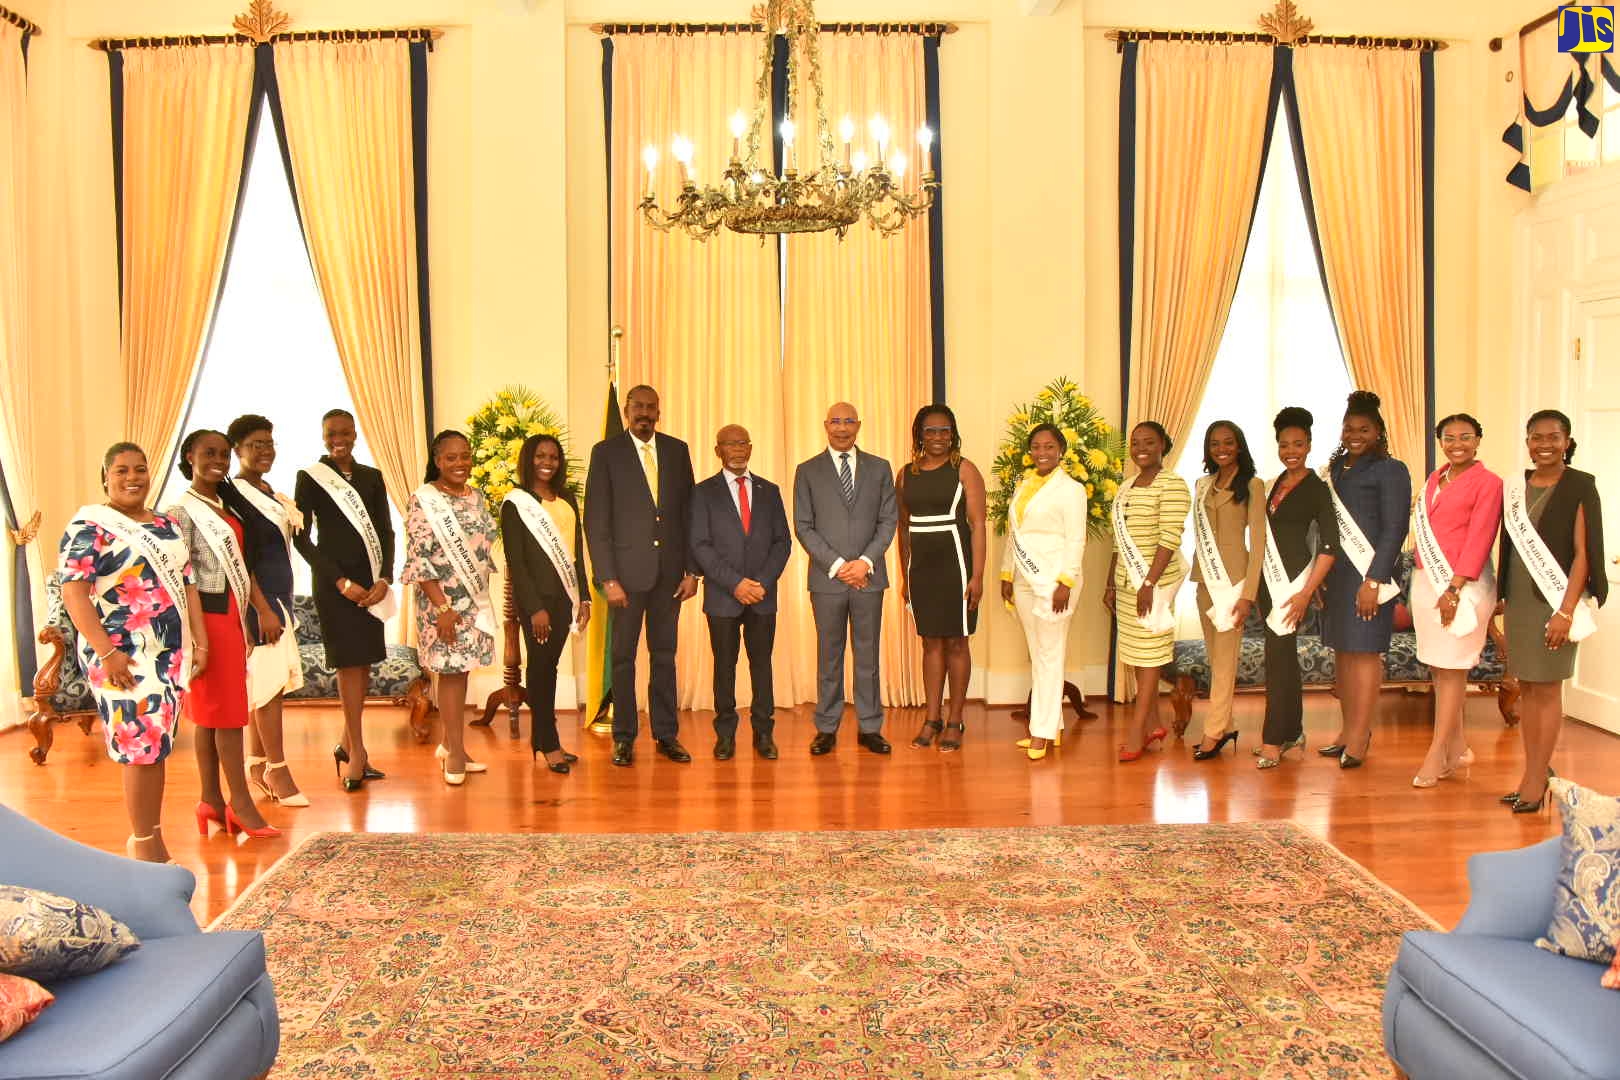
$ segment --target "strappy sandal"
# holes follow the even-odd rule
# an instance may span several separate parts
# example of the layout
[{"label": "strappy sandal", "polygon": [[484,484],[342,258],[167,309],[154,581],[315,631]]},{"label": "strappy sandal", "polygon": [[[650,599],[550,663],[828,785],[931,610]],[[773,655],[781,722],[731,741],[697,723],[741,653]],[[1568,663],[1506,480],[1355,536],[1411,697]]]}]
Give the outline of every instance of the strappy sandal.
[{"label": "strappy sandal", "polygon": [[940,720],[929,720],[924,722],[918,734],[911,742],[911,747],[921,749],[931,747],[935,738],[939,736],[944,726]]},{"label": "strappy sandal", "polygon": [[960,750],[962,746],[962,736],[965,732],[965,723],[956,723],[943,725],[946,731],[955,731],[956,735],[942,737],[938,745],[939,752],[951,752]]}]

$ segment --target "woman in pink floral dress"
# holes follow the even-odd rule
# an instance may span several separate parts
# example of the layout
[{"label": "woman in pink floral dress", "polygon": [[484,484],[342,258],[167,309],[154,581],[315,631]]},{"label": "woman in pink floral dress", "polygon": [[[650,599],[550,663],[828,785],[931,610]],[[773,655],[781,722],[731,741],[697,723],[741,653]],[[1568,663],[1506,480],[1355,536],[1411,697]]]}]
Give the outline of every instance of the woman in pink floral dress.
[{"label": "woman in pink floral dress", "polygon": [[400,581],[418,588],[417,618],[421,666],[438,676],[437,699],[446,734],[437,751],[447,785],[461,785],[468,773],[486,772],[486,765],[466,759],[463,738],[468,672],[494,663],[497,622],[488,587],[497,532],[482,493],[469,485],[472,463],[471,443],[458,431],[443,431],[433,439],[425,483],[409,498],[405,523],[408,547]]},{"label": "woman in pink floral dress", "polygon": [[109,756],[123,766],[125,799],[133,831],[125,848],[131,857],[160,862],[169,861],[160,826],[166,759],[173,747],[185,687],[206,665],[208,641],[185,540],[174,520],[145,507],[151,480],[145,453],[132,443],[117,443],[105,453],[102,475],[107,501],[81,507],[63,533],[59,576],[64,606],[78,633],[80,657],[104,724]]}]

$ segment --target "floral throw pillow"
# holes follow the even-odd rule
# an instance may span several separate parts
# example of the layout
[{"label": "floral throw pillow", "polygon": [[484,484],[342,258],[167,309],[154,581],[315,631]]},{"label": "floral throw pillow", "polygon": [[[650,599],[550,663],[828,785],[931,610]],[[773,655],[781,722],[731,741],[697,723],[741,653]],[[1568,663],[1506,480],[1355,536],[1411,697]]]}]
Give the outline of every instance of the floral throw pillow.
[{"label": "floral throw pillow", "polygon": [[1564,955],[1608,964],[1616,958],[1615,942],[1620,938],[1620,798],[1607,796],[1560,778],[1549,780],[1549,788],[1558,801],[1563,821],[1562,862],[1556,885],[1553,916],[1545,936],[1535,942],[1538,947]]},{"label": "floral throw pillow", "polygon": [[0,885],[0,973],[47,981],[98,971],[139,947],[139,940],[129,928],[104,911],[55,894],[13,885]]},{"label": "floral throw pillow", "polygon": [[4,1042],[34,1019],[55,1000],[54,995],[32,980],[13,975],[0,974],[0,1043]]}]

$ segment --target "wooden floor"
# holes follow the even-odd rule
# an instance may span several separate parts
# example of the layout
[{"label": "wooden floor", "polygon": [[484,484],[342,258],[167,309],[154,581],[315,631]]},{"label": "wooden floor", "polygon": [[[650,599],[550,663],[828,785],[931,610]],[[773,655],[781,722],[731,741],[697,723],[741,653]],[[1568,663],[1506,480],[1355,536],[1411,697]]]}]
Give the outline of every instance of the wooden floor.
[{"label": "wooden floor", "polygon": [[[756,760],[745,737],[735,761],[715,762],[707,714],[683,715],[682,738],[695,760],[685,767],[657,757],[644,733],[633,769],[612,767],[607,737],[577,731],[574,718],[565,718],[564,744],[583,756],[571,775],[561,777],[530,763],[527,739],[510,740],[505,718],[469,732],[468,749],[491,769],[456,790],[442,784],[430,746],[411,741],[402,709],[376,704],[367,710],[367,739],[374,763],[389,776],[352,796],[338,789],[329,752],[342,723],[336,708],[312,706],[288,709],[288,758],[314,805],[300,810],[264,804],[268,818],[287,832],[279,839],[238,843],[220,834],[200,840],[190,815],[199,791],[189,741],[183,734],[170,766],[164,821],[172,856],[198,874],[195,914],[206,923],[302,838],[316,831],[353,830],[444,832],[654,832],[902,829],[1069,824],[1292,820],[1333,844],[1448,926],[1468,902],[1464,862],[1474,852],[1522,846],[1556,833],[1557,816],[1513,816],[1496,799],[1516,783],[1520,765],[1519,735],[1501,724],[1491,698],[1468,699],[1467,734],[1479,758],[1471,778],[1420,791],[1409,786],[1429,739],[1428,697],[1391,690],[1381,700],[1381,717],[1367,767],[1347,772],[1313,752],[1266,773],[1255,770],[1250,756],[1264,705],[1259,696],[1239,697],[1240,753],[1199,763],[1189,753],[1203,707],[1199,705],[1187,743],[1174,742],[1130,765],[1115,762],[1114,708],[1094,701],[1101,718],[1070,727],[1070,741],[1044,761],[1032,764],[1010,745],[1023,731],[1004,708],[969,707],[965,750],[949,755],[909,749],[921,711],[892,710],[886,728],[895,752],[885,759],[857,747],[849,721],[834,753],[817,759],[806,752],[813,733],[808,707],[778,712],[779,761]],[[39,822],[97,848],[120,852],[128,830],[121,799],[120,767],[106,757],[99,737],[85,738],[71,725],[61,726],[47,766],[34,766],[25,753],[33,741],[21,730],[0,738],[0,799]],[[1554,762],[1561,775],[1611,788],[1620,769],[1620,738],[1571,721]],[[1312,748],[1336,731],[1337,706],[1331,695],[1307,695],[1307,726]]]}]

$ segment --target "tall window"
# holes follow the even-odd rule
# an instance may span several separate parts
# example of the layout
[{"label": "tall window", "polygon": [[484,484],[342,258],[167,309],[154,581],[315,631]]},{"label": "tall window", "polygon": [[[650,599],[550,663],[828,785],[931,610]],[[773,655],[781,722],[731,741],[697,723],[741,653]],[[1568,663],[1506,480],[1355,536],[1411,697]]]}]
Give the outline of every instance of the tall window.
[{"label": "tall window", "polygon": [[[1275,477],[1282,468],[1276,456],[1272,420],[1281,407],[1296,405],[1309,409],[1315,418],[1313,450],[1308,462],[1313,468],[1324,464],[1336,445],[1344,405],[1351,386],[1317,264],[1286,118],[1279,112],[1264,172],[1251,234],[1229,318],[1205,394],[1176,471],[1192,486],[1204,474],[1202,448],[1206,427],[1215,420],[1233,420],[1244,432],[1262,479]],[[1195,588],[1188,586],[1178,595],[1179,638],[1199,638]],[[1185,555],[1192,559],[1190,534]]]},{"label": "tall window", "polygon": [[1588,103],[1590,110],[1599,117],[1598,135],[1589,137],[1578,126],[1576,104],[1572,101],[1562,120],[1544,127],[1528,127],[1529,144],[1528,149],[1532,191],[1538,191],[1559,180],[1607,164],[1620,161],[1620,91],[1609,84],[1601,69],[1602,57],[1595,55],[1589,63],[1595,82],[1595,89]]},{"label": "tall window", "polygon": [[[335,407],[355,413],[329,322],[307,254],[273,124],[265,114],[250,152],[239,220],[221,296],[183,430],[207,427],[223,431],[234,418],[246,413],[261,414],[273,422],[278,459],[268,478],[278,491],[291,496],[298,470],[324,454],[320,436],[322,414]],[[177,464],[165,484],[160,506],[170,505],[186,489]],[[306,562],[294,556],[295,592],[309,594],[311,576]],[[363,429],[359,429],[354,454],[361,461],[372,461]],[[395,536],[403,538],[402,524],[391,505]]]}]

